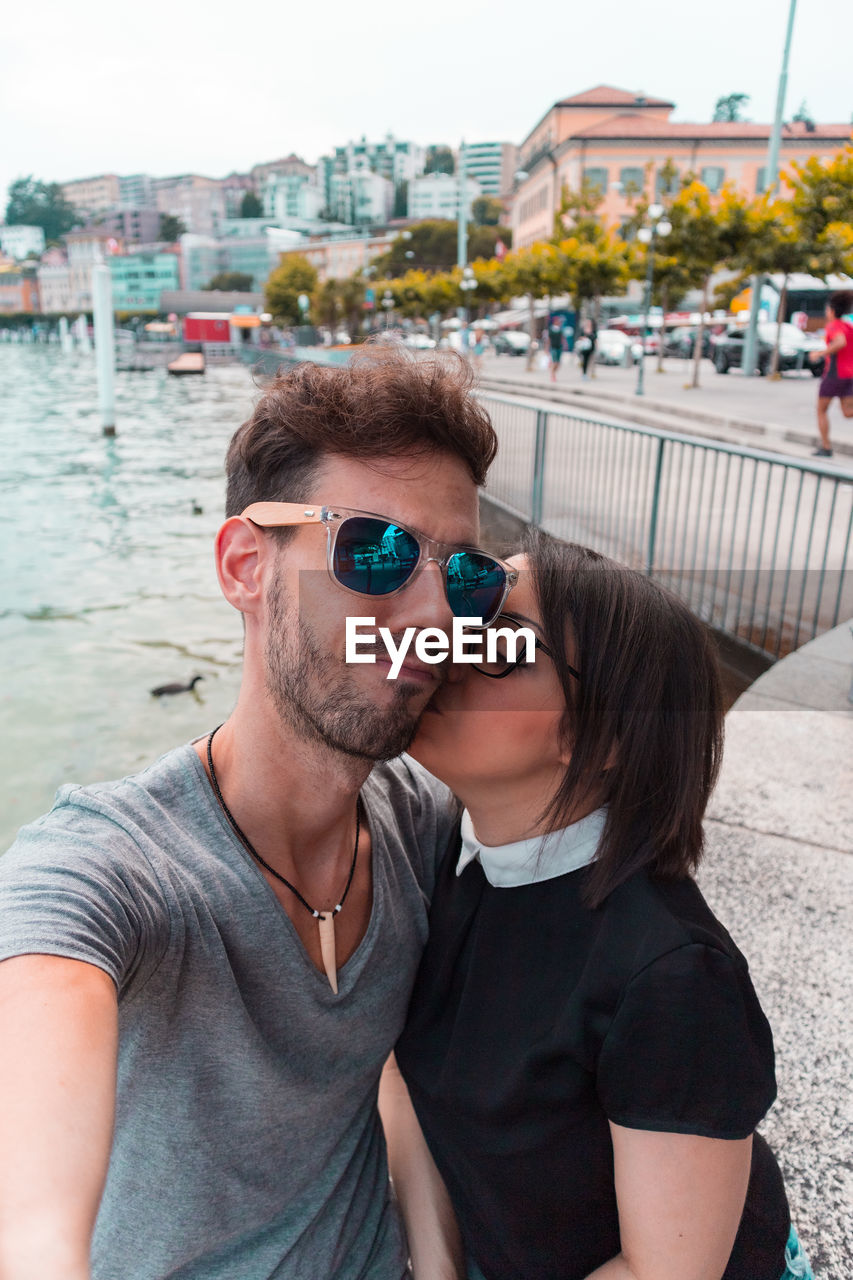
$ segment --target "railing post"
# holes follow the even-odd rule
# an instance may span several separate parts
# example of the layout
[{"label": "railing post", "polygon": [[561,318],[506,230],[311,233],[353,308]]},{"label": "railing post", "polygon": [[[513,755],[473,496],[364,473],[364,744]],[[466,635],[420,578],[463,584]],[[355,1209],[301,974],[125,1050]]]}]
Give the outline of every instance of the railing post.
[{"label": "railing post", "polygon": [[540,525],[542,520],[543,508],[544,478],[547,432],[547,411],[537,409],[531,500],[531,524]]},{"label": "railing post", "polygon": [[654,556],[656,540],[660,497],[660,492],[665,440],[662,436],[658,441],[653,487],[646,569],[646,575],[651,576],[654,570]]}]

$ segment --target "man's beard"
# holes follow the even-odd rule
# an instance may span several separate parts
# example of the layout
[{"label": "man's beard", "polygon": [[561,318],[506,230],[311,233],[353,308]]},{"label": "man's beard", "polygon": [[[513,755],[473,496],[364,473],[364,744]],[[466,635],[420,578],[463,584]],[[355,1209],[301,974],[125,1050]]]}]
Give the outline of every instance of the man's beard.
[{"label": "man's beard", "polygon": [[316,636],[286,593],[278,572],[271,584],[268,600],[268,630],[265,653],[265,676],[267,689],[282,719],[306,740],[317,742],[344,754],[372,761],[393,759],[406,749],[414,738],[422,708],[416,714],[408,707],[414,691],[403,681],[394,681],[394,696],[389,706],[377,706],[365,691],[360,690],[343,661],[321,649]]}]

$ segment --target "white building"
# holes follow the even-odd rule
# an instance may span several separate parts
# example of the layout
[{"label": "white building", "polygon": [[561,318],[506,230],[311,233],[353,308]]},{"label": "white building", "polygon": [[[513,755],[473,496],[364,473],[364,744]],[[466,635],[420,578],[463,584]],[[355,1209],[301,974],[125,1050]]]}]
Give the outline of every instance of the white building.
[{"label": "white building", "polygon": [[333,216],[342,222],[352,225],[381,224],[387,222],[391,215],[394,199],[394,184],[388,179],[365,168],[348,173],[336,173],[331,176],[330,205]]},{"label": "white building", "polygon": [[318,218],[326,203],[325,194],[312,178],[303,173],[291,173],[273,172],[268,174],[261,190],[261,198],[265,216],[284,228],[290,225],[296,220],[309,221]]},{"label": "white building", "polygon": [[[409,217],[417,219],[457,219],[459,212],[459,183],[458,176],[435,172],[415,179],[409,184],[408,195]],[[465,184],[466,210],[466,220],[470,219],[471,203],[483,193],[480,184],[473,178],[467,176]]]},{"label": "white building", "polygon": [[479,182],[483,195],[498,198],[512,189],[517,166],[517,149],[514,144],[506,142],[482,142],[465,144],[466,173]]},{"label": "white building", "polygon": [[48,251],[37,270],[40,305],[40,309],[43,314],[67,313],[79,309],[73,294],[71,280],[71,270],[63,252],[57,248]]},{"label": "white building", "polygon": [[29,254],[41,255],[45,248],[45,235],[41,226],[17,225],[0,225],[0,249],[5,255],[18,261],[25,259]]}]

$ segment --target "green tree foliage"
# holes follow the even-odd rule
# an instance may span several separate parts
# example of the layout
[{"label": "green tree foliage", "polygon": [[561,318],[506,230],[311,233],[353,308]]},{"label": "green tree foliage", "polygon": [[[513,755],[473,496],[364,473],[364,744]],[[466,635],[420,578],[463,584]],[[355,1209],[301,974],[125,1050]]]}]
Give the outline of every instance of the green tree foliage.
[{"label": "green tree foliage", "polygon": [[497,226],[500,222],[504,212],[502,203],[498,198],[487,196],[481,196],[472,201],[471,213],[474,223],[479,226]]},{"label": "green tree foliage", "polygon": [[310,297],[317,290],[317,272],[311,263],[301,254],[284,254],[281,265],[270,275],[265,286],[265,299],[267,310],[280,322],[286,324],[296,324],[303,317],[298,304],[298,296],[303,293]]},{"label": "green tree foliage", "polygon": [[395,218],[404,218],[408,216],[408,180],[402,180],[395,185],[393,211],[392,216]]},{"label": "green tree foliage", "polygon": [[43,229],[46,241],[57,241],[79,223],[80,219],[73,207],[64,197],[60,185],[36,180],[31,175],[12,182],[8,189],[8,200],[5,215],[6,225],[23,225],[38,226]]},{"label": "green tree foliage", "polygon": [[803,163],[794,163],[782,178],[791,189],[791,203],[792,211],[800,226],[804,239],[815,245],[830,226],[841,223],[853,224],[853,146],[847,145],[827,162],[815,157]]},{"label": "green tree foliage", "polygon": [[665,250],[690,267],[698,287],[702,288],[703,296],[694,352],[693,387],[699,387],[699,371],[704,328],[704,318],[708,305],[711,276],[720,268],[732,266],[738,261],[749,233],[748,206],[746,199],[730,185],[725,186],[717,199],[712,199],[707,187],[696,179],[687,183],[668,206],[668,216],[673,228]]},{"label": "green tree foliage", "polygon": [[[409,226],[407,235],[399,235],[387,252],[374,260],[377,276],[398,277],[413,269],[434,270],[450,270],[457,258],[457,223],[452,220],[426,220]],[[498,238],[508,247],[511,243],[511,230],[505,226],[469,226],[468,255],[470,259],[493,257]]]},{"label": "green tree foliage", "polygon": [[242,198],[240,209],[240,216],[243,218],[258,218],[263,216],[263,208],[262,203],[257,195],[252,191],[246,191]]},{"label": "green tree foliage", "polygon": [[570,191],[564,186],[559,207],[555,216],[553,239],[560,251],[562,267],[561,282],[562,291],[570,291],[576,308],[581,309],[586,302],[596,302],[601,296],[623,292],[631,273],[632,252],[627,243],[604,223],[598,212],[603,196],[598,185],[584,182],[578,191]]},{"label": "green tree foliage", "polygon": [[804,124],[810,128],[814,128],[814,119],[808,107],[807,102],[803,100],[796,112],[792,117],[792,122],[799,122]]},{"label": "green tree foliage", "polygon": [[743,112],[750,101],[750,95],[743,93],[733,93],[717,98],[712,118],[713,122],[736,122],[744,120]]},{"label": "green tree foliage", "polygon": [[169,243],[174,243],[178,241],[182,235],[186,234],[187,228],[184,222],[178,216],[163,214],[160,220],[159,236],[160,240]]},{"label": "green tree foliage", "polygon": [[425,174],[436,172],[451,174],[455,174],[455,161],[452,150],[447,145],[431,145],[427,150],[424,170]]},{"label": "green tree foliage", "polygon": [[247,292],[251,291],[254,278],[251,274],[239,272],[230,272],[226,271],[216,275],[202,288],[206,291],[211,290],[218,290],[230,292]]}]

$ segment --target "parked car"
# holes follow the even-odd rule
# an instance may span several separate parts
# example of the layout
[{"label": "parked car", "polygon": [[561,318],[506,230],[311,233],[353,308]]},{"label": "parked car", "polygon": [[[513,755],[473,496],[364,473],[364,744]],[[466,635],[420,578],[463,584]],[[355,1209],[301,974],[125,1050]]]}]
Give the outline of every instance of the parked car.
[{"label": "parked car", "polygon": [[430,350],[435,348],[436,344],[435,340],[426,334],[419,332],[414,332],[407,335],[404,340],[404,345],[416,350]]},{"label": "parked car", "polygon": [[522,356],[528,353],[530,345],[530,338],[528,333],[518,330],[505,330],[495,334],[491,341],[496,354],[504,354],[518,356]]},{"label": "parked car", "polygon": [[[695,327],[680,326],[673,329],[666,334],[664,340],[664,355],[685,358],[693,358],[697,331]],[[702,357],[712,357],[712,335],[710,330],[707,326],[703,329],[702,348]]]},{"label": "parked car", "polygon": [[[809,369],[815,378],[822,375],[822,361],[812,364],[808,358],[810,352],[822,347],[822,342],[813,335],[805,333],[792,324],[782,323],[779,327],[779,358],[778,367],[780,372],[798,369]],[[712,360],[718,373],[726,374],[731,368],[741,367],[746,333],[746,326],[730,326],[714,339]],[[760,322],[757,327],[757,339],[756,362],[759,373],[765,375],[770,372],[777,333],[776,322]]]},{"label": "parked car", "polygon": [[638,338],[627,334],[620,330],[612,329],[603,329],[598,332],[596,344],[595,361],[600,364],[626,366],[639,361],[642,351],[642,346]]}]

